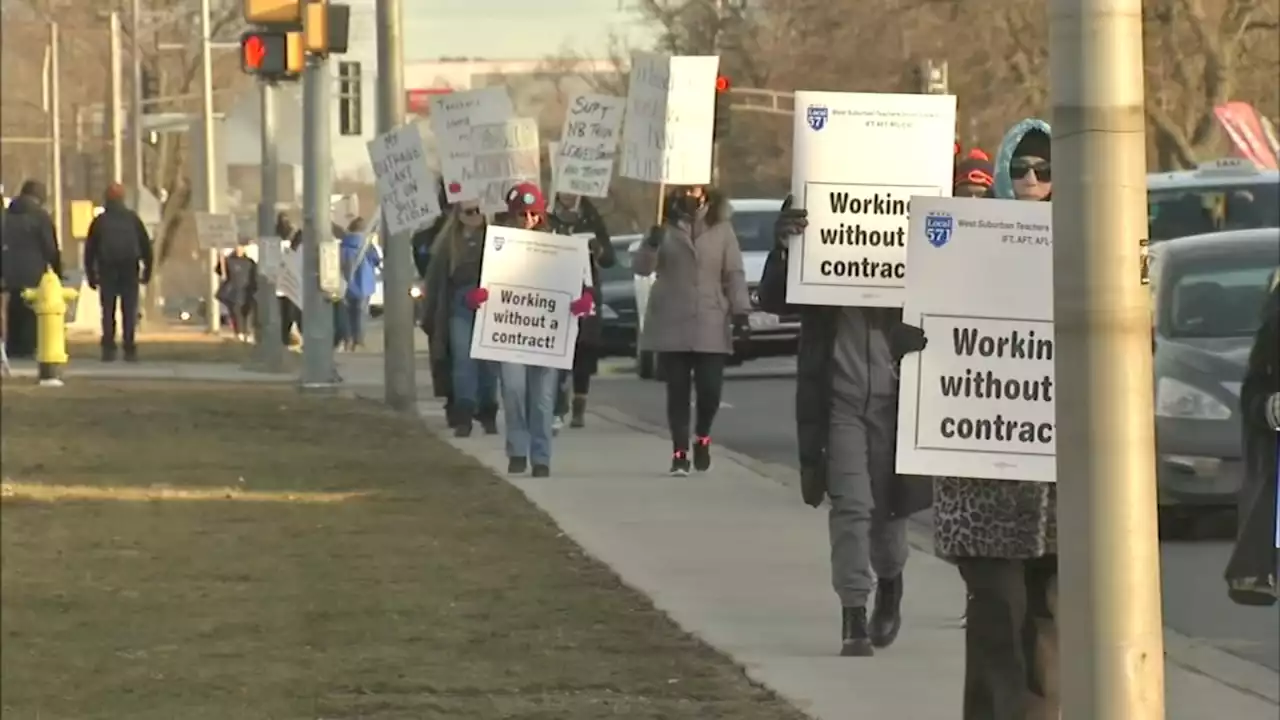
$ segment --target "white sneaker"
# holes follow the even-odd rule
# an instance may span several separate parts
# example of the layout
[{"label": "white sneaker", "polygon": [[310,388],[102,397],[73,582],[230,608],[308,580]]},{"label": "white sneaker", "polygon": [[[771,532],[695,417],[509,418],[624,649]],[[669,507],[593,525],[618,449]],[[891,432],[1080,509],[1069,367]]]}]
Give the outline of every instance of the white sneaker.
[{"label": "white sneaker", "polygon": [[553,420],[552,429],[553,435],[557,435],[563,428],[565,424],[564,416],[556,415]]}]

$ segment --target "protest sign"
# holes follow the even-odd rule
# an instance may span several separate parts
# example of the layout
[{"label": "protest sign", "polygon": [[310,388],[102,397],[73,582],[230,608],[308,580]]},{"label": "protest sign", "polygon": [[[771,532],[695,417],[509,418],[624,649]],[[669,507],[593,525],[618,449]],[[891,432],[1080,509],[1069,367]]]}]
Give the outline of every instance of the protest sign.
[{"label": "protest sign", "polygon": [[632,54],[622,140],[623,150],[621,176],[646,182],[679,185],[697,185],[710,183],[715,104],[715,86],[719,64],[718,56],[671,56],[636,52]]},{"label": "protest sign", "polygon": [[911,269],[903,315],[904,322],[921,327],[929,341],[924,351],[908,354],[901,362],[897,456],[898,473],[1048,482],[1055,481],[1055,400],[1051,203],[984,199],[917,197],[912,200],[907,261]]},{"label": "protest sign", "polygon": [[470,138],[471,126],[502,122],[514,114],[512,103],[505,87],[489,87],[437,95],[430,97],[430,112],[431,128],[435,138],[448,201],[452,203],[464,200],[477,200],[480,195],[480,185],[474,181],[474,158]]},{"label": "protest sign", "polygon": [[470,137],[473,155],[474,181],[478,186],[481,210],[485,212],[502,212],[507,209],[506,193],[521,180],[540,184],[540,146],[536,120],[529,118],[514,118],[491,124],[472,124]]},{"label": "protest sign", "polygon": [[429,225],[440,213],[436,175],[429,169],[423,134],[426,126],[419,122],[411,122],[372,140],[366,145],[377,181],[378,194],[386,233],[390,235],[415,232]]},{"label": "protest sign", "polygon": [[302,255],[300,251],[287,249],[282,252],[279,276],[277,280],[277,290],[295,306],[300,309],[304,309],[304,297],[302,281]]},{"label": "protest sign", "polygon": [[787,302],[791,304],[897,307],[902,305],[907,272],[906,248],[909,202],[912,196],[950,196],[952,184],[956,104],[954,96],[814,92],[804,91],[795,93],[792,189],[797,205],[808,209],[808,225],[802,238],[793,238],[788,266]]},{"label": "protest sign", "polygon": [[239,231],[236,219],[231,213],[212,213],[196,211],[194,215],[198,245],[203,250],[222,250],[236,247],[239,243]]},{"label": "protest sign", "polygon": [[600,198],[607,197],[611,182],[626,100],[615,96],[588,93],[574,97],[569,103],[561,138],[557,160],[559,168],[553,173],[556,177],[553,191]]},{"label": "protest sign", "polygon": [[269,282],[275,283],[280,274],[280,270],[284,242],[273,236],[259,237],[256,244],[257,250],[257,268],[259,275]]},{"label": "protest sign", "polygon": [[563,369],[572,369],[578,326],[570,311],[570,303],[582,294],[584,265],[589,247],[580,238],[499,226],[490,224],[486,231],[481,284],[489,293],[487,302],[477,313],[471,348],[471,358]]},{"label": "protest sign", "polygon": [[548,156],[550,167],[550,186],[553,190],[558,187],[559,183],[560,161],[560,149],[561,145],[559,142],[551,141],[547,144],[548,150]]}]

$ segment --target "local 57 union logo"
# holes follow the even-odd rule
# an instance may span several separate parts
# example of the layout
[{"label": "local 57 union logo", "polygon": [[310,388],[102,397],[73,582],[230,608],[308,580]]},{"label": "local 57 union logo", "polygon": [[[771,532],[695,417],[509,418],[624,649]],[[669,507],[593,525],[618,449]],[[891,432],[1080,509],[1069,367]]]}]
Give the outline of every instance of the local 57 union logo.
[{"label": "local 57 union logo", "polygon": [[954,230],[954,219],[949,213],[935,212],[927,215],[925,219],[925,234],[928,241],[934,248],[941,248],[949,242]]},{"label": "local 57 union logo", "polygon": [[818,105],[809,105],[806,111],[806,115],[808,126],[815,131],[821,131],[826,125],[829,118],[829,110],[826,106]]}]

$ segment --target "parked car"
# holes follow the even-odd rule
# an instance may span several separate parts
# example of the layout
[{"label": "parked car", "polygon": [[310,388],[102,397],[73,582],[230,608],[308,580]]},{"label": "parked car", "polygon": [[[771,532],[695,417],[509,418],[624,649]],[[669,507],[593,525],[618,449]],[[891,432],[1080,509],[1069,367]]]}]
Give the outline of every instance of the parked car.
[{"label": "parked car", "polygon": [[1155,384],[1155,420],[1159,500],[1165,523],[1191,519],[1201,510],[1235,507],[1245,477],[1239,400],[1248,354],[1261,319],[1264,302],[1280,268],[1280,229],[1264,228],[1199,235],[1170,240],[1151,246],[1151,279]]},{"label": "parked car", "polygon": [[[774,244],[773,227],[782,202],[782,199],[732,199],[730,205],[732,214],[730,219],[741,248],[749,293],[754,307],[758,305],[757,290],[767,257]],[[735,342],[735,352],[731,362],[736,364],[751,359],[778,355],[795,354],[798,345],[801,318],[797,315],[780,316],[760,311],[757,307],[749,315],[750,332],[747,337]],[[655,279],[652,275],[648,277],[635,276],[635,294],[641,334],[650,290]],[[637,351],[637,372],[640,377],[648,379],[656,376],[656,363],[652,352]],[[631,250],[637,249],[641,240],[635,240],[631,246]]]},{"label": "parked car", "polygon": [[642,235],[632,234],[612,238],[617,261],[613,267],[601,269],[599,278],[602,299],[601,316],[601,350],[603,355],[635,356],[639,323],[637,314],[636,285],[631,264],[630,247],[641,239]]},{"label": "parked car", "polygon": [[1280,171],[1260,169],[1245,159],[1227,158],[1205,163],[1195,170],[1152,174],[1147,177],[1149,237],[1152,244],[1174,238],[1215,232],[1265,227],[1280,227]]}]

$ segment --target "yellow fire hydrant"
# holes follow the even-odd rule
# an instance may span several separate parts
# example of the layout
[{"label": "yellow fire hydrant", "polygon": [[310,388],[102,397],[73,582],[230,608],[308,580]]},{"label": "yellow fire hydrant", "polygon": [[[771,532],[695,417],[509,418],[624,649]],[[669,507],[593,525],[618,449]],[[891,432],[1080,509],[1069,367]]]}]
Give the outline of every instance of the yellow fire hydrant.
[{"label": "yellow fire hydrant", "polygon": [[62,386],[62,369],[69,359],[66,349],[66,334],[65,319],[69,302],[78,296],[78,291],[70,288],[64,288],[59,277],[51,270],[46,270],[37,287],[22,291],[22,296],[37,316],[37,343],[38,381],[41,386]]}]

